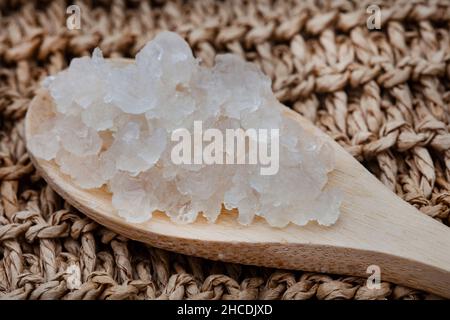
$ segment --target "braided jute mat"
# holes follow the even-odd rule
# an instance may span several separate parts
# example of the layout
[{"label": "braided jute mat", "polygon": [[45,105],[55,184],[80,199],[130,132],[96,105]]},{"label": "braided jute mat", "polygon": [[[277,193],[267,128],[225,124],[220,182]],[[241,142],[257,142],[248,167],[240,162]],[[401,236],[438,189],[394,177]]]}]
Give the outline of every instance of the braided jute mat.
[{"label": "braided jute mat", "polygon": [[[449,132],[450,72],[450,1],[442,1],[220,1],[154,2],[124,1],[60,2],[0,1],[0,298],[12,299],[290,299],[428,299],[437,297],[383,281],[380,289],[370,290],[365,285],[366,279],[344,276],[269,269],[210,261],[167,252],[126,239],[98,225],[68,205],[50,189],[36,173],[28,157],[23,140],[23,121],[28,105],[43,77],[65,68],[72,57],[89,54],[98,45],[107,56],[132,56],[161,29],[171,29],[183,35],[206,64],[210,64],[217,52],[234,52],[258,64],[273,81],[273,89],[281,101],[310,119],[341,144],[387,186],[426,215],[448,225],[450,201],[450,136]],[[76,3],[81,9],[81,30],[69,30],[66,26],[66,7]],[[381,8],[381,29],[368,31],[366,7],[374,4]],[[75,283],[69,270],[80,270],[80,283]]]}]

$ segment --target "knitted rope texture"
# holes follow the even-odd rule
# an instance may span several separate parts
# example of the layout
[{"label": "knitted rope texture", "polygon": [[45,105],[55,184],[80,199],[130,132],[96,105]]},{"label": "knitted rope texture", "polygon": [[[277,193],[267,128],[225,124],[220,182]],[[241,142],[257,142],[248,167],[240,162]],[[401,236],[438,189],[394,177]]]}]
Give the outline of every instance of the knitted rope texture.
[{"label": "knitted rope texture", "polygon": [[[29,103],[44,77],[65,68],[71,58],[91,53],[98,45],[107,57],[131,57],[161,29],[171,29],[184,36],[205,64],[211,64],[216,52],[233,52],[258,65],[273,81],[273,89],[280,100],[311,120],[336,140],[387,186],[423,213],[449,225],[450,189],[450,136],[449,132],[450,74],[450,1],[340,1],[198,1],[152,2],[128,1],[64,2],[8,0],[0,3],[0,298],[9,299],[366,299],[419,299],[436,298],[427,293],[384,282],[380,289],[370,290],[365,285],[366,279],[344,276],[277,270],[209,261],[168,252],[126,239],[98,225],[71,207],[55,194],[36,173],[27,154],[23,138],[23,119]],[[381,30],[369,31],[366,25],[368,14],[365,9],[372,4],[381,6]],[[66,9],[72,3],[81,7],[81,30],[68,30]],[[69,270],[79,271],[79,283],[73,283],[74,276]]]}]

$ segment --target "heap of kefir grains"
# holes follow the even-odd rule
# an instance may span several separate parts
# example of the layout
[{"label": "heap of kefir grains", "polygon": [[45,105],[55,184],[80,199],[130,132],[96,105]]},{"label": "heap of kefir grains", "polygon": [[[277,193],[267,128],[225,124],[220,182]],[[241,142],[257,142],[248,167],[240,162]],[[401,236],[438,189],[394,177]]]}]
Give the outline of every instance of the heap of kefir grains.
[{"label": "heap of kefir grains", "polygon": [[[112,202],[119,215],[130,222],[141,222],[151,219],[153,210],[164,211],[174,222],[187,223],[194,222],[199,214],[203,214],[211,223],[220,215],[222,203],[226,209],[238,208],[238,221],[242,224],[250,224],[256,215],[265,218],[271,226],[283,227],[290,222],[302,226],[312,219],[323,225],[333,224],[338,218],[341,200],[340,191],[327,187],[327,175],[334,167],[334,155],[330,146],[306,132],[293,120],[282,115],[283,107],[272,94],[270,79],[255,66],[234,55],[217,55],[213,68],[204,67],[194,57],[188,44],[176,33],[162,32],[137,54],[134,63],[120,65],[104,59],[100,50],[95,48],[92,56],[73,59],[68,69],[46,79],[45,84],[54,101],[55,117],[40,125],[28,144],[34,155],[45,160],[55,160],[62,172],[70,176],[77,185],[84,189],[98,188],[105,185],[112,194]],[[201,121],[203,128],[234,129],[279,129],[279,166],[276,174],[261,175],[261,164],[175,164],[172,158],[172,150],[177,143],[171,138],[174,131],[184,128],[192,131],[195,121]]]}]

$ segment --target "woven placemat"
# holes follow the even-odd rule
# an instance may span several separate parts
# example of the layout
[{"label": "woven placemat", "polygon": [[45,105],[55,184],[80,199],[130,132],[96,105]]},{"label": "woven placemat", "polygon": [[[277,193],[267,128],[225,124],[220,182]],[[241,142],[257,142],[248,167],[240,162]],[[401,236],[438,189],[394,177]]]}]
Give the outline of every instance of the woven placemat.
[{"label": "woven placemat", "polygon": [[[125,1],[53,2],[12,0],[0,2],[0,291],[0,297],[8,299],[180,299],[184,298],[205,299],[412,299],[435,298],[427,293],[383,282],[380,289],[370,290],[365,285],[366,279],[344,276],[269,269],[210,261],[162,251],[122,237],[98,225],[68,205],[52,191],[36,173],[26,152],[23,137],[23,116],[42,78],[65,68],[72,57],[88,54],[98,45],[106,56],[132,56],[161,29],[171,29],[183,35],[206,64],[210,64],[217,52],[234,52],[258,64],[273,81],[273,89],[281,101],[310,119],[341,144],[387,186],[422,212],[445,224],[449,225],[450,187],[450,136],[449,132],[450,72],[450,1],[220,1],[155,2]],[[71,3],[81,7],[81,30],[68,30],[66,9]],[[368,18],[367,7],[375,4],[381,8],[381,29],[369,31],[366,23]],[[80,270],[79,284],[75,276]]]}]

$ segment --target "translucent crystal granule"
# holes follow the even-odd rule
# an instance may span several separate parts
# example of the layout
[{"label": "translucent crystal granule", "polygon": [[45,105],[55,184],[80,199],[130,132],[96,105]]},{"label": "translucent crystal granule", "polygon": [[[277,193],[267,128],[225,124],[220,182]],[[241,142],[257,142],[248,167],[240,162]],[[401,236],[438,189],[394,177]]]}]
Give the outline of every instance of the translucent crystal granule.
[{"label": "translucent crystal granule", "polygon": [[[34,155],[45,160],[54,160],[63,172],[71,177],[76,184],[85,189],[96,188],[106,185],[112,196],[112,203],[120,216],[131,222],[142,222],[150,219],[154,210],[164,211],[174,222],[191,223],[202,213],[210,222],[214,222],[220,213],[222,205],[227,209],[238,208],[238,222],[250,225],[255,215],[263,217],[272,226],[282,227],[291,222],[302,226],[312,219],[323,225],[333,224],[338,218],[341,199],[339,191],[327,186],[327,173],[334,169],[333,151],[326,143],[304,131],[295,121],[282,115],[283,107],[273,95],[270,80],[256,66],[233,55],[218,55],[213,68],[204,67],[194,57],[188,44],[177,33],[161,32],[138,53],[133,63],[120,64],[104,60],[100,49],[94,49],[93,56],[73,59],[68,69],[46,80],[45,84],[54,100],[55,116],[41,125],[28,143]],[[224,131],[222,142],[209,136],[209,142],[201,141],[203,152],[214,141],[216,147],[211,154],[213,159],[223,159],[237,152],[238,144],[234,150],[224,146],[227,129],[255,130],[258,135],[247,135],[244,141],[243,161],[234,163],[214,161],[175,162],[173,158],[174,149],[179,143],[172,138],[194,129],[200,123],[205,134],[209,127]],[[271,174],[262,174],[262,154],[252,155],[251,142],[276,153],[277,171]],[[189,153],[195,154],[196,141],[188,145]],[[270,133],[278,130],[278,140],[272,140]],[[257,162],[245,161],[257,157]],[[261,135],[262,129],[270,134]]]}]

